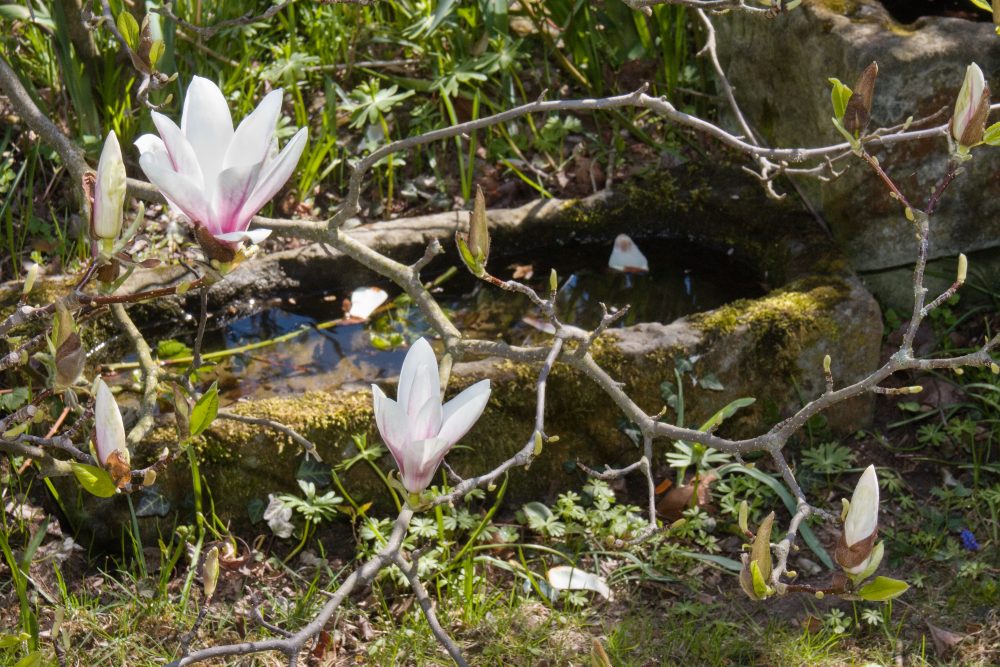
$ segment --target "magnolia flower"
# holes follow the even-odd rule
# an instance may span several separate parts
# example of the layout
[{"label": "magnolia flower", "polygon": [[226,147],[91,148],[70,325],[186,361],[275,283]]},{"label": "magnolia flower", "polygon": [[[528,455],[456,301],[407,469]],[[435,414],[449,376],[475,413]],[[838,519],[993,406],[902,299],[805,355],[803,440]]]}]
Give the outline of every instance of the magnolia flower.
[{"label": "magnolia flower", "polygon": [[609,259],[609,267],[614,270],[627,273],[647,273],[649,269],[648,261],[630,237],[624,234],[619,234],[615,239],[613,251]]},{"label": "magnolia flower", "polygon": [[126,193],[126,172],[119,143],[113,130],[106,137],[95,177],[92,182],[93,188],[90,227],[91,238],[111,243],[119,237],[123,220],[123,210]]},{"label": "magnolia flower", "polygon": [[301,128],[279,153],[274,130],[281,111],[282,90],[278,89],[266,95],[254,111],[242,121],[235,130],[226,101],[220,89],[208,79],[194,76],[185,98],[180,127],[164,115],[152,111],[152,118],[160,136],[143,135],[135,143],[140,151],[140,165],[148,178],[164,195],[172,206],[178,209],[192,221],[199,241],[210,257],[222,261],[231,261],[243,240],[259,243],[269,235],[270,229],[247,230],[250,220],[278,191],[290,177],[306,144],[307,128]]},{"label": "magnolia flower", "polygon": [[844,523],[843,532],[836,551],[836,560],[849,574],[859,574],[865,571],[876,554],[880,557],[881,551],[873,548],[877,534],[878,522],[879,488],[874,465],[870,465],[863,473],[854,491]]},{"label": "magnolia flower", "polygon": [[96,382],[96,398],[94,411],[95,419],[95,447],[99,462],[106,467],[113,465],[119,460],[127,465],[129,458],[124,427],[121,413],[112,392],[102,379],[98,378]]},{"label": "magnolia flower", "polygon": [[951,123],[951,133],[962,151],[981,142],[983,136],[985,124],[990,108],[990,90],[978,65],[973,63],[968,66],[964,80],[957,99]]},{"label": "magnolia flower", "polygon": [[466,389],[446,404],[442,405],[437,361],[429,343],[423,337],[414,343],[406,356],[400,373],[396,400],[389,399],[377,385],[372,385],[376,424],[400,471],[403,485],[410,493],[418,493],[426,488],[449,449],[465,435],[482,414],[490,394],[490,380],[483,380]]}]

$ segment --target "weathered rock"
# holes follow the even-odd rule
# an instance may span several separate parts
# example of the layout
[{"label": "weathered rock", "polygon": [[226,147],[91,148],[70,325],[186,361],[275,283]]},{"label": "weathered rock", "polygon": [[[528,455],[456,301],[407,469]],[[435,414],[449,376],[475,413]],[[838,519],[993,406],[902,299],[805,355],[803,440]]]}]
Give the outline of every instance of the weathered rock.
[{"label": "weathered rock", "polygon": [[[755,271],[768,293],[763,298],[743,300],[672,323],[648,323],[611,331],[593,348],[596,359],[643,409],[654,414],[664,406],[660,384],[675,381],[674,368],[678,358],[694,359],[694,372],[684,379],[685,424],[698,424],[736,397],[755,396],[759,401],[723,425],[724,435],[757,434],[823,390],[822,357],[829,352],[838,386],[857,380],[876,366],[881,338],[880,310],[813,219],[790,205],[765,200],[757,183],[733,170],[684,167],[584,202],[545,202],[490,214],[494,249],[611,239],[622,230],[639,239],[655,236],[684,238],[731,251]],[[548,446],[529,471],[512,470],[505,499],[514,503],[547,496],[582,483],[576,459],[592,467],[624,464],[637,458],[638,447],[625,433],[621,413],[589,378],[563,364],[556,364],[548,383],[547,432],[561,438]],[[238,528],[247,524],[247,505],[277,491],[296,491],[295,475],[303,455],[289,439],[262,426],[217,420],[198,442],[201,469],[217,513]],[[390,457],[343,466],[359,454],[352,435],[363,434],[376,443],[369,392],[342,390],[244,401],[232,407],[237,412],[280,420],[315,442],[324,460],[336,467],[346,489],[359,502],[389,503],[386,491],[373,466],[387,472],[394,468]],[[493,396],[483,417],[448,460],[462,476],[489,469],[521,448],[530,437],[534,418],[536,366],[482,358],[455,365],[450,392],[454,392],[485,376],[493,379]],[[261,257],[223,283],[223,300],[261,298],[277,290],[305,290],[367,280],[352,260],[311,247]],[[432,237],[445,241],[449,254],[457,215],[447,214],[374,225],[351,233],[392,256],[406,261],[418,257]],[[190,472],[183,458],[158,479],[156,491],[185,517],[192,507]],[[95,512],[89,505],[77,519],[106,538],[121,522],[106,520],[128,510],[122,499],[114,499]],[[832,427],[847,431],[865,425],[870,415],[871,400],[860,397],[828,415]],[[168,416],[132,458],[140,463],[176,441]],[[723,389],[695,386],[692,378],[715,374]],[[142,519],[143,529],[153,532],[161,527],[154,517]],[[161,526],[168,529],[176,517],[170,514]]]},{"label": "weathered rock", "polygon": [[[734,11],[716,19],[721,60],[735,88],[737,98],[750,121],[770,145],[812,147],[842,141],[830,121],[832,114],[828,77],[837,77],[852,87],[857,76],[873,60],[878,62],[879,74],[875,89],[871,127],[890,126],[946,110],[934,124],[942,124],[949,118],[968,63],[978,62],[995,91],[1000,88],[1000,42],[991,24],[944,17],[925,17],[906,27],[894,22],[876,0],[806,0],[801,7],[772,21]],[[828,184],[800,178],[801,187],[827,220],[835,237],[856,270],[876,270],[913,263],[916,253],[912,224],[904,219],[900,206],[866,166],[856,159],[844,175]],[[1000,242],[1000,183],[995,175],[1000,169],[1000,151],[980,147],[947,192],[932,222],[932,257],[940,257],[995,246]],[[945,172],[949,149],[944,136],[875,151],[885,168],[917,206],[923,206],[930,191]]]}]

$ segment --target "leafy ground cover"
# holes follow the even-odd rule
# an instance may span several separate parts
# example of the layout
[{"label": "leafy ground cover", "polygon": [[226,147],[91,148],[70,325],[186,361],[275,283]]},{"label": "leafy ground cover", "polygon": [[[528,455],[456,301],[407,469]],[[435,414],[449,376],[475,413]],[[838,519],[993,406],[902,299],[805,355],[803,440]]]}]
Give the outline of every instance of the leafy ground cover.
[{"label": "leafy ground cover", "polygon": [[[766,466],[742,465],[718,453],[679,445],[658,462],[663,479],[690,481],[698,473],[708,493],[687,493],[688,502],[672,503],[669,489],[660,499],[661,513],[674,522],[668,531],[638,547],[623,543],[645,526],[640,494],[624,485],[590,481],[553,499],[516,508],[501,507],[503,488],[476,492],[465,507],[440,509],[412,521],[411,547],[428,550],[419,565],[439,611],[474,665],[587,664],[605,654],[612,665],[895,665],[991,665],[1000,660],[1000,590],[997,553],[1000,471],[995,442],[1000,415],[1000,380],[987,369],[927,378],[920,396],[880,397],[873,429],[837,439],[817,420],[796,445],[796,469],[807,491],[833,509],[849,494],[863,463],[876,462],[883,493],[881,533],[887,542],[887,572],[912,584],[906,595],[886,605],[795,595],[769,603],[752,603],[740,592],[734,571],[744,542],[737,525],[739,498],[753,498],[751,524],[782,500]],[[0,586],[0,627],[14,629],[3,636],[1,659],[13,665],[33,626],[44,655],[63,652],[71,665],[84,658],[97,664],[157,664],[175,654],[179,646],[269,636],[274,627],[295,628],[326,600],[321,590],[345,575],[354,559],[375,551],[392,522],[372,515],[362,500],[341,496],[330,469],[314,468],[303,474],[302,493],[289,498],[293,539],[279,541],[262,521],[259,534],[233,536],[215,529],[225,556],[218,591],[207,606],[196,573],[184,561],[191,544],[164,534],[157,545],[127,539],[118,555],[85,552],[40,505],[50,504],[41,485],[13,473],[22,460],[3,462],[3,582]],[[312,648],[311,664],[449,664],[398,571],[389,571],[345,609]],[[997,322],[985,306],[960,308],[957,304],[942,311],[922,334],[923,343],[956,351],[971,344]],[[613,589],[609,599],[588,591],[553,591],[544,573],[559,564],[602,574]],[[820,583],[829,577],[821,552],[804,547],[791,560],[802,581]],[[836,531],[815,526],[816,541],[831,549]],[[284,664],[275,656],[258,656],[238,664]],[[191,527],[179,526],[177,536],[192,535]],[[890,310],[886,325],[899,324]]]}]

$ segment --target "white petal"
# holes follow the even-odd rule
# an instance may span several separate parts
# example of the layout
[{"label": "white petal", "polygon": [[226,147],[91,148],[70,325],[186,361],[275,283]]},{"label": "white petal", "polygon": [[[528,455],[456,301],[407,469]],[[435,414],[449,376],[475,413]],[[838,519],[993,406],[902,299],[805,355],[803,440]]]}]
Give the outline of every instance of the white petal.
[{"label": "white petal", "polygon": [[406,447],[410,441],[408,421],[405,414],[397,402],[387,397],[379,387],[373,384],[372,388],[375,418],[377,427],[383,440],[390,450],[402,473],[405,462],[403,458]]},{"label": "white petal", "polygon": [[258,244],[270,236],[272,230],[263,228],[257,228],[257,229],[214,235],[216,239],[227,243],[236,242],[248,241],[253,244]]},{"label": "white petal", "polygon": [[264,167],[253,192],[244,206],[241,215],[250,218],[258,212],[285,184],[293,172],[307,143],[308,133],[306,128],[302,128],[293,137],[281,152]]},{"label": "white petal", "polygon": [[181,129],[195,152],[203,175],[204,183],[208,188],[212,188],[220,171],[234,133],[231,115],[224,96],[216,84],[207,79],[195,76],[188,87],[184,102],[181,123]]},{"label": "white petal", "polygon": [[377,287],[365,287],[354,290],[350,296],[351,306],[347,317],[366,319],[380,306],[387,300],[388,296],[386,291]]},{"label": "white petal", "polygon": [[161,138],[152,134],[144,134],[139,137],[133,142],[139,151],[140,155],[148,153],[161,152],[166,156],[167,155],[166,146]]},{"label": "white petal", "polygon": [[491,392],[489,379],[478,382],[469,387],[444,405],[443,409],[442,426],[438,435],[441,438],[453,444],[457,442],[467,433],[480,417],[485,408]]},{"label": "white petal", "polygon": [[613,251],[609,259],[609,267],[615,270],[625,272],[648,272],[649,268],[648,261],[630,237],[624,234],[621,234],[616,237]]},{"label": "white petal", "polygon": [[428,398],[432,396],[440,398],[440,382],[438,374],[438,364],[432,348],[426,339],[421,338],[414,342],[404,359],[399,378],[397,397],[399,403],[406,415],[411,415],[425,404]]},{"label": "white petal", "polygon": [[213,193],[212,220],[207,226],[215,235],[246,231],[251,216],[243,217],[241,211],[255,184],[261,164],[238,165],[224,170],[220,173]]},{"label": "white petal", "polygon": [[173,121],[162,114],[153,111],[151,115],[161,139],[163,146],[169,157],[173,170],[187,177],[195,184],[204,185],[203,174],[193,147],[177,125]]},{"label": "white petal", "polygon": [[566,566],[558,566],[550,569],[547,574],[548,583],[553,588],[559,590],[588,590],[596,592],[606,599],[611,599],[611,591],[604,578],[577,568]]},{"label": "white petal", "polygon": [[127,455],[126,437],[122,418],[119,408],[111,391],[102,379],[98,378],[96,384],[96,398],[94,411],[95,423],[95,441],[98,458],[101,464],[105,464],[109,455],[114,451],[118,450],[122,451]]},{"label": "white petal", "polygon": [[251,114],[244,118],[237,128],[224,159],[223,168],[264,162],[267,156],[281,109],[282,97],[282,90],[278,89],[268,94]]},{"label": "white petal", "polygon": [[876,530],[878,518],[879,490],[877,477],[874,465],[870,465],[863,473],[853,493],[848,514],[845,520],[844,531],[845,542],[849,547],[869,537]]},{"label": "white petal", "polygon": [[186,177],[162,165],[162,159],[157,157],[158,153],[145,153],[140,156],[140,166],[153,185],[163,193],[166,198],[192,220],[196,222],[203,223],[210,219],[209,207],[202,188]]}]

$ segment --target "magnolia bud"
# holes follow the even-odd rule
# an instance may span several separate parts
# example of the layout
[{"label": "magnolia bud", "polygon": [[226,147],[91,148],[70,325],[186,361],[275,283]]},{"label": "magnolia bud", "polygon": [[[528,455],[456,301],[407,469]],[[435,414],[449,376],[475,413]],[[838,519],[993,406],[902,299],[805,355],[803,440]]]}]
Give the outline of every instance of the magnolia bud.
[{"label": "magnolia bud", "polygon": [[878,521],[879,490],[877,477],[874,465],[870,465],[863,473],[853,493],[845,519],[843,531],[836,548],[835,559],[848,573],[855,574],[862,572],[868,567],[877,535]]},{"label": "magnolia bud", "polygon": [[831,372],[832,358],[828,353],[823,360],[823,367],[824,373],[828,374]]},{"label": "magnolia bud", "polygon": [[126,174],[119,143],[114,131],[110,131],[106,138],[98,166],[94,187],[91,214],[91,235],[94,240],[113,241],[119,236],[123,221],[123,210],[126,193]]},{"label": "magnolia bud", "polygon": [[26,265],[27,270],[22,290],[22,296],[27,297],[31,292],[40,273],[40,264],[33,262],[31,262]]},{"label": "magnolia bud", "polygon": [[485,198],[481,188],[477,185],[473,210],[470,216],[470,227],[467,241],[469,249],[479,264],[485,267],[488,260],[490,248],[490,240],[486,210]]},{"label": "magnolia bud", "polygon": [[958,260],[958,265],[956,281],[959,285],[964,284],[967,276],[968,264],[967,258],[964,254],[960,254]]},{"label": "magnolia bud", "polygon": [[217,546],[213,546],[206,555],[202,569],[203,585],[206,600],[211,600],[215,592],[219,576],[219,551]]},{"label": "magnolia bud", "polygon": [[855,84],[852,94],[847,103],[843,123],[844,128],[851,134],[859,134],[866,128],[870,120],[870,116],[873,99],[875,81],[878,73],[878,67],[876,62],[872,62],[861,74]]},{"label": "magnolia bud", "polygon": [[990,108],[990,91],[979,66],[973,63],[968,66],[964,80],[957,99],[951,123],[951,132],[953,137],[958,144],[960,153],[966,153],[968,148],[977,144],[982,141],[986,121]]}]

